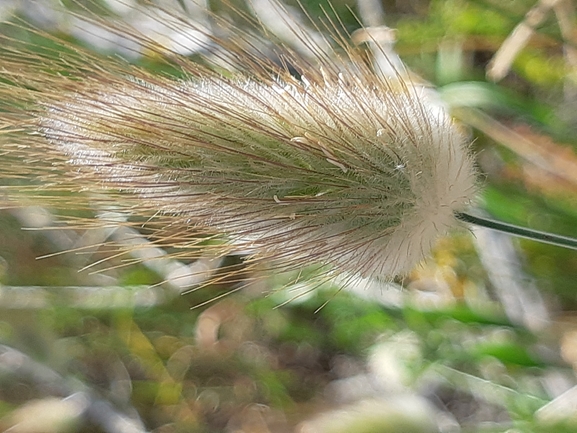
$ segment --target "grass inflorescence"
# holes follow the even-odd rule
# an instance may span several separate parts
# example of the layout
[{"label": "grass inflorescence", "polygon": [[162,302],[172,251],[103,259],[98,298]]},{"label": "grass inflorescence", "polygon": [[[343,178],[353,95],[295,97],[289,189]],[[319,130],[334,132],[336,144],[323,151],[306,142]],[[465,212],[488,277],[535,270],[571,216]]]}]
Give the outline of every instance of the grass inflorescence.
[{"label": "grass inflorescence", "polygon": [[245,26],[214,17],[216,27],[230,31],[229,37],[218,37],[178,11],[161,11],[185,29],[185,42],[200,47],[201,59],[197,62],[152,40],[132,27],[85,12],[81,19],[132,42],[171,65],[178,77],[152,73],[116,57],[98,57],[55,37],[43,35],[57,47],[39,52],[31,45],[4,37],[1,95],[4,161],[1,170],[12,178],[33,174],[46,189],[68,193],[54,196],[61,206],[75,207],[72,192],[91,191],[94,206],[103,210],[112,207],[133,214],[168,216],[187,236],[187,247],[219,233],[228,241],[211,244],[215,257],[237,250],[246,252],[253,263],[267,262],[275,272],[298,270],[310,265],[320,265],[327,273],[386,278],[405,273],[426,256],[437,238],[456,224],[455,212],[465,210],[475,193],[475,172],[466,137],[426,87],[414,83],[400,70],[391,75],[373,64],[368,50],[351,45],[339,25],[327,20],[316,29],[329,36],[319,40],[293,21],[283,23],[308,52],[302,55],[282,41],[259,43],[268,31],[254,21]]}]

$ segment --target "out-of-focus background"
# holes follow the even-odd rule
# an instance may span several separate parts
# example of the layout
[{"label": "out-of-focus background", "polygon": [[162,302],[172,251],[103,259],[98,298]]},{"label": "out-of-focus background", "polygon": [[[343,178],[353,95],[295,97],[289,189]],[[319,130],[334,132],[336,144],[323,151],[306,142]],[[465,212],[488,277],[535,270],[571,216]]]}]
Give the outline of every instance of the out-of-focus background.
[{"label": "out-of-focus background", "polygon": [[[440,241],[432,257],[400,282],[358,284],[341,291],[337,284],[312,291],[304,284],[279,290],[285,283],[268,278],[249,290],[234,292],[235,282],[227,281],[182,295],[183,275],[219,272],[217,267],[240,262],[234,255],[223,264],[209,259],[179,260],[166,244],[147,248],[147,257],[113,258],[104,241],[138,246],[154,240],[154,230],[138,234],[129,227],[89,230],[59,223],[58,211],[28,201],[20,207],[0,212],[0,430],[21,433],[102,432],[107,433],[168,432],[285,433],[538,432],[577,432],[577,252],[475,228],[458,231]],[[324,8],[330,16],[339,16],[350,33],[359,28],[358,19],[387,47],[394,34],[394,49],[415,75],[434,85],[454,116],[472,136],[484,187],[477,206],[498,220],[577,237],[577,24],[573,0],[436,0],[333,2]],[[0,4],[0,20],[15,22],[16,16],[48,32],[100,52],[120,55],[153,70],[156,63],[136,47],[124,52],[122,42],[79,23],[65,9],[76,4],[52,0],[3,0]],[[165,44],[181,40],[178,25],[159,26],[160,13],[150,5],[139,5],[134,0],[99,0],[113,19],[129,24]],[[191,17],[209,21],[202,8],[220,9],[216,2],[207,5],[185,0],[156,1],[164,7],[187,9]],[[42,46],[50,45],[22,29],[1,25],[0,31]],[[266,16],[267,0],[239,6]],[[313,19],[324,13],[314,0],[303,4]],[[196,56],[194,46],[182,54]]]}]

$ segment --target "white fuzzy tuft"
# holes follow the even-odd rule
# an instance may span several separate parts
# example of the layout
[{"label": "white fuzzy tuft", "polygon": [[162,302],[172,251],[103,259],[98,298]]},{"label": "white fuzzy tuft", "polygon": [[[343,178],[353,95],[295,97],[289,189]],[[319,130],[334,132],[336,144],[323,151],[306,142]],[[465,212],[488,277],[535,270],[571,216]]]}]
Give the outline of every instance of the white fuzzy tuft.
[{"label": "white fuzzy tuft", "polygon": [[227,234],[236,245],[255,252],[257,257],[273,259],[287,269],[315,263],[332,265],[335,269],[365,276],[390,276],[408,271],[429,252],[435,240],[456,223],[453,212],[464,209],[475,190],[473,165],[463,137],[443,110],[428,102],[425,92],[402,81],[390,82],[372,76],[370,81],[343,72],[314,85],[303,81],[257,83],[254,79],[228,81],[223,78],[180,84],[167,82],[151,85],[136,80],[118,87],[100,87],[63,98],[63,102],[50,104],[49,113],[41,122],[44,135],[68,154],[73,163],[91,167],[111,186],[129,189],[164,212],[182,215],[194,226],[208,226]]}]

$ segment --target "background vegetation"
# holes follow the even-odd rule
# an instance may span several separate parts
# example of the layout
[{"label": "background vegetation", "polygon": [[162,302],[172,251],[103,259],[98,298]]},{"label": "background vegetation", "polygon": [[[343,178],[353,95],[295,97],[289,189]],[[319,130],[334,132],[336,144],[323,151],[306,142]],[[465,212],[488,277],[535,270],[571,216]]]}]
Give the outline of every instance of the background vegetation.
[{"label": "background vegetation", "polygon": [[[180,265],[173,258],[127,266],[118,258],[79,272],[84,267],[110,255],[105,246],[84,250],[82,254],[49,254],[101,243],[114,233],[67,226],[56,230],[40,229],[59,225],[54,212],[27,202],[20,208],[0,212],[0,428],[13,432],[154,432],[301,433],[472,432],[571,432],[577,429],[577,380],[572,366],[577,362],[577,252],[480,230],[461,231],[441,240],[432,257],[403,280],[386,285],[372,284],[340,292],[337,286],[311,291],[306,287],[279,290],[284,282],[268,279],[250,291],[240,291],[197,308],[192,308],[236,287],[229,280],[182,296],[164,280],[169,267]],[[577,237],[577,35],[573,1],[493,0],[384,1],[384,22],[396,30],[396,50],[414,73],[433,84],[473,138],[485,188],[478,205],[499,220]],[[0,16],[7,21],[17,16],[88,47],[91,39],[78,39],[64,22],[55,1],[8,1]],[[333,0],[334,9],[351,31],[358,27],[348,4]],[[320,11],[315,1],[306,7],[314,18]],[[145,57],[131,60],[154,67],[154,61]],[[198,263],[210,270],[210,260]],[[228,266],[239,261],[231,256]],[[32,37],[24,32],[14,37]]]}]

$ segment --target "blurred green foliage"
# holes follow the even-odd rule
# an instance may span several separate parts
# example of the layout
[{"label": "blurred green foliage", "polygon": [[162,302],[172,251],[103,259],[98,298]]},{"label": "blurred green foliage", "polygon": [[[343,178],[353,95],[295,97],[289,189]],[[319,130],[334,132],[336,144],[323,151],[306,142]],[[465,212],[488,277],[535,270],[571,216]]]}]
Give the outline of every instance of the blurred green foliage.
[{"label": "blurred green foliage", "polygon": [[[577,413],[555,407],[560,395],[577,384],[571,364],[576,362],[573,311],[577,305],[577,253],[527,241],[520,242],[523,266],[517,277],[524,287],[536,284],[550,321],[537,329],[515,320],[490,280],[491,270],[481,263],[471,236],[461,234],[441,242],[433,258],[398,285],[381,284],[353,294],[332,285],[294,297],[276,281],[263,281],[256,291],[240,291],[198,308],[193,308],[236,287],[231,282],[179,296],[162,284],[163,277],[140,263],[128,267],[113,259],[101,273],[77,272],[87,264],[81,255],[67,254],[36,260],[59,249],[59,242],[69,236],[83,236],[82,230],[22,231],[24,211],[2,211],[0,217],[0,342],[35,359],[27,374],[0,356],[0,421],[8,429],[20,412],[43,420],[37,406],[32,410],[24,403],[80,391],[110,402],[117,411],[144,423],[145,431],[210,433],[325,432],[321,415],[362,414],[349,424],[370,433],[434,431],[453,432],[569,432],[577,430]],[[412,70],[433,84],[465,125],[475,109],[491,116],[515,134],[542,147],[545,154],[576,166],[575,66],[566,61],[566,44],[553,11],[513,61],[511,71],[497,84],[485,79],[488,61],[535,3],[527,0],[497,2],[490,0],[417,0],[409,2],[384,1],[386,23],[397,30],[397,50]],[[546,159],[540,168],[530,164],[533,150],[497,141],[490,130],[470,125],[485,187],[479,205],[498,219],[577,237],[577,186]],[[33,372],[42,364],[65,379],[67,390],[36,380]],[[376,401],[390,424],[369,418],[366,425],[358,401]],[[71,431],[105,432],[95,415],[77,420]],[[355,20],[345,4],[335,0],[334,7],[347,29],[355,29]],[[436,419],[433,431],[427,423],[397,427],[429,409]],[[421,412],[419,404],[403,410],[389,405],[409,395],[427,404]],[[53,49],[48,39],[30,39],[36,49]],[[60,424],[45,422],[43,433],[66,431]],[[147,58],[140,63],[155,68],[155,61]],[[25,32],[12,35],[21,38],[33,37]],[[75,418],[62,408],[61,417]],[[311,16],[319,15],[319,8],[311,8]]]}]

